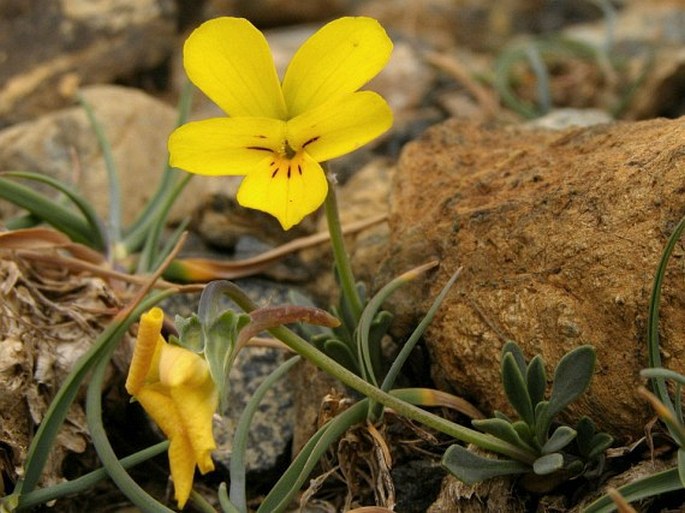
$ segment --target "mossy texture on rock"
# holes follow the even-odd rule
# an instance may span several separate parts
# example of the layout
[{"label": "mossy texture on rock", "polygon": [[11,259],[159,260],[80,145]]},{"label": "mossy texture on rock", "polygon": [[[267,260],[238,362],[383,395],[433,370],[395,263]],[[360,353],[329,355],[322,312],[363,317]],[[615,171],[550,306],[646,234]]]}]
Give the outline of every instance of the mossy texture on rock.
[{"label": "mossy texture on rock", "polygon": [[[464,265],[464,272],[443,305],[425,337],[433,359],[433,376],[440,386],[464,393],[485,408],[507,409],[499,377],[499,354],[505,340],[515,340],[529,358],[540,353],[551,368],[570,348],[589,343],[597,349],[597,368],[590,391],[570,408],[573,415],[589,414],[602,429],[626,441],[641,436],[650,412],[634,391],[641,382],[638,371],[647,366],[646,329],[647,307],[655,269],[668,236],[685,211],[685,125],[683,119],[620,123],[555,131],[519,127],[483,126],[452,119],[435,127],[405,148],[396,173],[391,201],[391,239],[378,283],[430,258],[440,258],[440,273],[393,298],[395,310],[408,322],[419,304],[425,307],[456,268]],[[662,347],[666,367],[685,372],[685,317],[682,267],[673,262],[667,275],[662,302]]]}]

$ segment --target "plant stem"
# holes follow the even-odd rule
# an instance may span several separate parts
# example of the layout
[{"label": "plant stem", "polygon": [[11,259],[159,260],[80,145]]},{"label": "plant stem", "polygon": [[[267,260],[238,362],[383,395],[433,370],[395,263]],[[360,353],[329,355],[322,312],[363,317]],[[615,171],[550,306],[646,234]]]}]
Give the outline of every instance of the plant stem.
[{"label": "plant stem", "polygon": [[[371,399],[393,409],[396,413],[417,421],[466,443],[472,443],[484,449],[504,455],[525,463],[532,464],[536,458],[534,454],[494,437],[452,422],[413,405],[386,392],[369,383],[317,349],[288,328],[279,327],[269,330],[272,335],[280,340],[301,356],[309,360],[325,372],[338,379],[343,383]],[[256,309],[256,305],[236,286],[229,282],[222,282],[222,292],[226,294],[240,306],[244,311],[249,312]]]},{"label": "plant stem", "polygon": [[[70,495],[82,492],[92,487],[100,481],[107,478],[108,474],[104,468],[99,468],[80,477],[72,480],[41,489],[37,489],[29,493],[22,495],[20,509],[23,510],[57,499],[66,495]],[[168,449],[169,442],[165,440],[143,450],[121,459],[120,462],[123,468],[127,469],[146,461],[162,453]]]},{"label": "plant stem", "polygon": [[287,328],[282,327],[271,330],[272,334],[302,356],[308,359],[321,369],[367,397],[392,409],[398,414],[410,418],[464,442],[474,444],[482,448],[508,456],[516,460],[532,464],[535,459],[534,455],[511,444],[502,441],[494,437],[457,424],[406,402],[385,392],[369,383],[345,368]]},{"label": "plant stem", "polygon": [[329,178],[328,191],[324,204],[333,254],[343,296],[347,300],[354,318],[355,326],[361,316],[363,308],[362,302],[357,289],[348,254],[345,247],[335,192],[334,187]]}]

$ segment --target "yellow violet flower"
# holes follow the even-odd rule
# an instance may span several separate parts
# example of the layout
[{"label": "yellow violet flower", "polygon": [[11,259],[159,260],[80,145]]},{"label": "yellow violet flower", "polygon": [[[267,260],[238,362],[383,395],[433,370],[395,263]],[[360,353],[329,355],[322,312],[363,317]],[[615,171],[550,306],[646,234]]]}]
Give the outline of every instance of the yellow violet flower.
[{"label": "yellow violet flower", "polygon": [[357,91],[385,66],[392,50],[392,43],[378,21],[367,17],[346,17],[330,22],[308,39],[295,54],[280,83],[266,38],[248,21],[242,18],[222,17],[205,22],[190,35],[184,46],[184,65],[190,80],[229,116],[188,123],[173,131],[169,140],[170,165],[194,173],[208,175],[245,175],[236,196],[241,205],[270,213],[278,219],[285,230],[289,229],[323,204],[329,184],[320,163],[353,151],[385,132],[392,125],[392,112],[383,98],[372,91]]},{"label": "yellow violet flower", "polygon": [[207,362],[200,356],[182,347],[168,344],[160,334],[164,316],[161,308],[154,308],[142,315],[126,386],[127,391],[135,397],[164,433],[170,442],[168,454],[171,473],[174,483],[176,499],[180,508],[184,506],[191,492],[196,464],[203,474],[214,469],[211,453],[216,446],[212,431],[212,417],[218,405],[218,392],[210,374]]}]

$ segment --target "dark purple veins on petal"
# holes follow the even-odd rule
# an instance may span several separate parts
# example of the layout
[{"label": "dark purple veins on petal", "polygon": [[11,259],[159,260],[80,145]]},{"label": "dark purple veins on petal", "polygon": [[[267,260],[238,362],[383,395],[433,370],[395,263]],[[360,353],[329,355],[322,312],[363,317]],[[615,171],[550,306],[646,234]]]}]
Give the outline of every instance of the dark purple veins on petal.
[{"label": "dark purple veins on petal", "polygon": [[302,146],[302,148],[304,148],[308,145],[316,141],[320,138],[320,136],[316,136],[306,141]]}]

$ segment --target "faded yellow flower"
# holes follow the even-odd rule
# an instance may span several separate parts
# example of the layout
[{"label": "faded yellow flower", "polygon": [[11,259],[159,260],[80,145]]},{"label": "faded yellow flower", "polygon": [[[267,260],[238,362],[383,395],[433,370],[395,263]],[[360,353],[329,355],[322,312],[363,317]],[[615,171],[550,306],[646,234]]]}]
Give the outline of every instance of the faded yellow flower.
[{"label": "faded yellow flower", "polygon": [[214,469],[211,453],[216,447],[212,431],[212,418],[218,404],[217,388],[211,377],[207,362],[200,356],[182,347],[168,344],[160,334],[164,316],[161,308],[154,308],[142,315],[133,356],[126,383],[126,390],[134,396],[164,433],[170,442],[168,454],[171,473],[175,489],[175,497],[180,508],[184,506],[190,494],[196,465],[203,474]]}]

